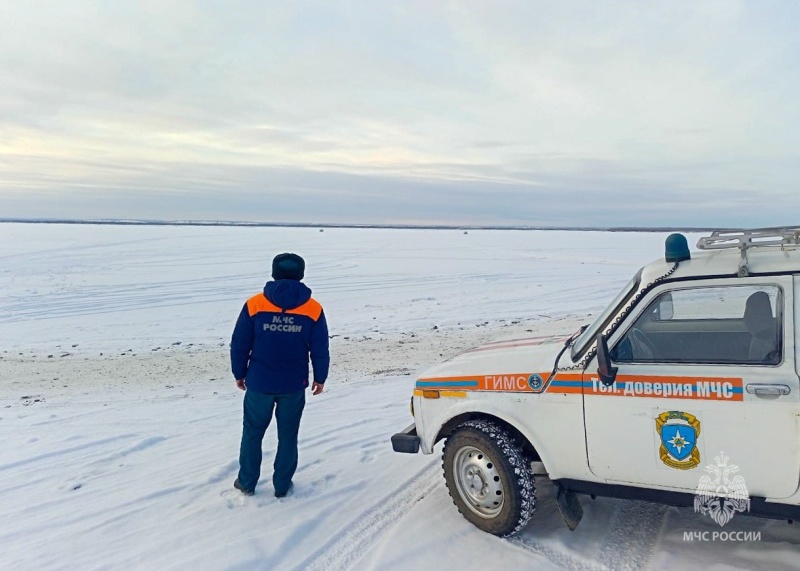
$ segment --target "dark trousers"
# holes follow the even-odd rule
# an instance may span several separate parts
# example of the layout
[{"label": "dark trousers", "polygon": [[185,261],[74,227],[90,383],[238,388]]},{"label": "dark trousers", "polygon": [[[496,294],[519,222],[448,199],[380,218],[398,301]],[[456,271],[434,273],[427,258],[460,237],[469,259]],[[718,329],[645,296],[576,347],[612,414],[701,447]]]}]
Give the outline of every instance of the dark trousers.
[{"label": "dark trousers", "polygon": [[240,468],[238,479],[244,489],[254,490],[259,479],[262,459],[262,442],[265,432],[271,421],[274,409],[277,422],[278,446],[274,462],[273,485],[276,492],[285,493],[288,489],[298,464],[298,434],[300,422],[305,403],[305,391],[283,394],[266,394],[247,390],[244,399],[243,428],[239,460]]}]

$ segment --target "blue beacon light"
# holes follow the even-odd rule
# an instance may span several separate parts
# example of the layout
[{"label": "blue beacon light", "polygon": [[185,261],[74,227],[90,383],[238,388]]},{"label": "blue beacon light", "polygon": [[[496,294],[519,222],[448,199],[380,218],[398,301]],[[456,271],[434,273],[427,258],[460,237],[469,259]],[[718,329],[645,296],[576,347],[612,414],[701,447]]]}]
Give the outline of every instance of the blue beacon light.
[{"label": "blue beacon light", "polygon": [[686,237],[679,233],[673,233],[668,236],[665,241],[665,260],[668,262],[678,262],[691,259],[690,251],[688,245]]}]

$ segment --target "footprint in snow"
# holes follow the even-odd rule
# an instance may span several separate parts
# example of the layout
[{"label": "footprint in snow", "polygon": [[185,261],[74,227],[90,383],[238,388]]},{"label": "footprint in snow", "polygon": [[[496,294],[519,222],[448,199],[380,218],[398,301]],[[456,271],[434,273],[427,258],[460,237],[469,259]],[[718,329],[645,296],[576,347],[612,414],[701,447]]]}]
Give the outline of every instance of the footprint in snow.
[{"label": "footprint in snow", "polygon": [[225,501],[227,508],[231,510],[243,507],[246,503],[247,497],[237,490],[231,488],[220,492],[221,498]]},{"label": "footprint in snow", "polygon": [[298,498],[306,498],[316,496],[320,494],[334,483],[338,476],[334,474],[326,474],[323,478],[312,481],[310,485],[299,485],[296,483],[291,496]]},{"label": "footprint in snow", "polygon": [[361,455],[360,462],[363,464],[368,464],[374,462],[378,453],[384,448],[384,442],[371,442],[361,445]]}]

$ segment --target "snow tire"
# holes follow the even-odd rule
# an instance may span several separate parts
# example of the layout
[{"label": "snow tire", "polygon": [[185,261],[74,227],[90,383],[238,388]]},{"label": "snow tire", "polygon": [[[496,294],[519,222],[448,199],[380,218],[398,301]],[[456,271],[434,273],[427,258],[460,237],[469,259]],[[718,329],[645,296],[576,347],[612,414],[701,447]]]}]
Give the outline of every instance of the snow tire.
[{"label": "snow tire", "polygon": [[508,432],[493,422],[485,420],[470,420],[458,426],[446,440],[443,452],[443,471],[450,496],[461,514],[469,521],[482,530],[501,537],[506,537],[516,534],[528,523],[535,509],[535,488],[533,472],[521,447]]}]

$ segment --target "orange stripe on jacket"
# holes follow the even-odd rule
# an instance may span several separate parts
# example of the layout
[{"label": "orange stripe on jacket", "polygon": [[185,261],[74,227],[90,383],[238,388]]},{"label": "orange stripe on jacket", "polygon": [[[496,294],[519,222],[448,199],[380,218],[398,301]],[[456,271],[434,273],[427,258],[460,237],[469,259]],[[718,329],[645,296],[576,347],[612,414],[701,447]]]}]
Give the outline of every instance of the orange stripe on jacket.
[{"label": "orange stripe on jacket", "polygon": [[260,312],[282,313],[306,316],[317,322],[322,312],[322,307],[314,298],[310,299],[299,307],[286,310],[272,303],[261,293],[250,298],[247,302],[248,312],[251,317]]}]

